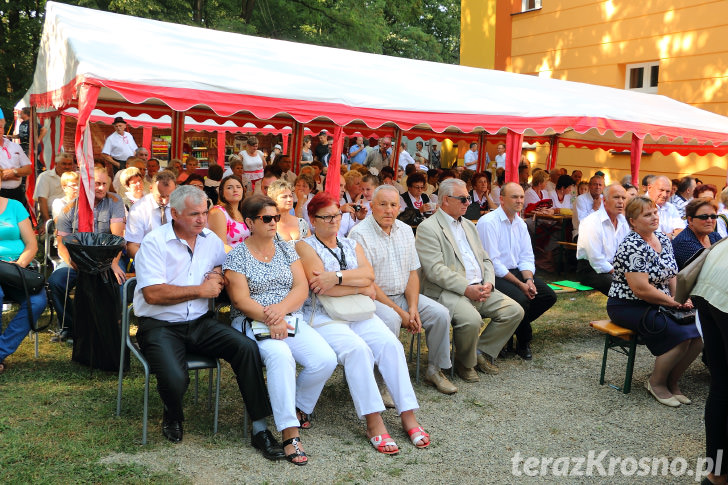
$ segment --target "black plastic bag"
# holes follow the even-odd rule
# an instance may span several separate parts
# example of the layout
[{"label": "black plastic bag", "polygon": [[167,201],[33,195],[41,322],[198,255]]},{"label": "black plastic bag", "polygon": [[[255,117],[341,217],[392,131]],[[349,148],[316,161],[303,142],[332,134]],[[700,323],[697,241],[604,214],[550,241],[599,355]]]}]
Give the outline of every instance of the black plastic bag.
[{"label": "black plastic bag", "polygon": [[[69,252],[71,259],[77,267],[78,275],[74,304],[74,339],[72,360],[89,367],[108,371],[118,370],[120,358],[121,335],[120,324],[121,311],[120,286],[111,267],[113,260],[126,244],[123,238],[112,234],[76,233],[63,237],[63,242]],[[128,354],[124,361],[129,363]]]}]

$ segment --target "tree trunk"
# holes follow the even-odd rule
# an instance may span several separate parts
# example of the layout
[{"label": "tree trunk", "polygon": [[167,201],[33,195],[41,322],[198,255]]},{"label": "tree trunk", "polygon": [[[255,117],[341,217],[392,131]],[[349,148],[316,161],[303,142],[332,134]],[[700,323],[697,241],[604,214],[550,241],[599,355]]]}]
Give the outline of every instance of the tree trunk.
[{"label": "tree trunk", "polygon": [[241,13],[240,17],[247,23],[249,23],[252,17],[253,11],[255,6],[256,0],[241,0]]}]

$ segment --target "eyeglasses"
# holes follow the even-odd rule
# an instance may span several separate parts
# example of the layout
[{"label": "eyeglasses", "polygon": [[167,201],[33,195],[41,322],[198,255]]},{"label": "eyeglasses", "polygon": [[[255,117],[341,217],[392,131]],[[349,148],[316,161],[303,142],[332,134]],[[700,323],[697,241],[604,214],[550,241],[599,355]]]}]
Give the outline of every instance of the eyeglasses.
[{"label": "eyeglasses", "polygon": [[705,221],[709,219],[714,220],[716,220],[719,216],[716,214],[701,214],[703,215],[699,215],[693,216],[693,218],[698,219]]},{"label": "eyeglasses", "polygon": [[412,185],[411,188],[414,189],[419,190],[423,190],[425,189],[424,185]]},{"label": "eyeglasses", "polygon": [[455,199],[459,201],[463,204],[470,204],[472,200],[470,196],[452,196],[448,195],[447,197]]},{"label": "eyeglasses", "polygon": [[342,216],[341,212],[338,213],[333,215],[323,215],[325,216],[315,215],[314,217],[328,223],[333,223],[334,221]]},{"label": "eyeglasses", "polygon": [[281,215],[279,214],[275,214],[277,215],[262,215],[256,216],[256,218],[262,220],[265,224],[269,224],[271,221],[275,220],[276,224],[280,221]]}]

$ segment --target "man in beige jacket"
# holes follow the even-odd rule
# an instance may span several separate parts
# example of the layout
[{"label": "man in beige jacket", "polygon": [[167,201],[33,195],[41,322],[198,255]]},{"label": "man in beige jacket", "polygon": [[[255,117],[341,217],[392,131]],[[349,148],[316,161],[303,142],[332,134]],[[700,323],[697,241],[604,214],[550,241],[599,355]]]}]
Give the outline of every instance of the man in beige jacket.
[{"label": "man in beige jacket", "polygon": [[[524,310],[515,301],[494,289],[495,276],[493,266],[481,244],[475,225],[462,217],[470,202],[465,183],[458,179],[448,179],[440,184],[439,195],[439,209],[434,215],[419,225],[416,236],[416,247],[422,266],[423,276],[422,293],[448,308],[452,317],[453,335],[456,350],[455,361],[455,370],[462,379],[468,382],[479,381],[475,368],[483,373],[498,374],[498,368],[495,363],[495,358],[518,326],[524,315]],[[492,319],[481,334],[480,330],[483,317]]]}]

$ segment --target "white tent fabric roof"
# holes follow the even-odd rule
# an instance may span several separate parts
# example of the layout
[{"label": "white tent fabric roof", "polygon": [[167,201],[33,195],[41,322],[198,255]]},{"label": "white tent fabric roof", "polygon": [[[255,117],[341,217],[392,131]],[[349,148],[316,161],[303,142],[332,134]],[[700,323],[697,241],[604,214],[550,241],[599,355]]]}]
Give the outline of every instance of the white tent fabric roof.
[{"label": "white tent fabric roof", "polygon": [[509,129],[519,133],[550,134],[572,130],[598,137],[611,129],[617,138],[628,132],[669,142],[680,136],[684,142],[719,144],[728,141],[728,118],[662,96],[518,74],[384,56],[235,34],[144,19],[55,3],[47,1],[45,22],[34,80],[24,102],[41,107],[66,108],[76,96],[76,88],[82,81],[103,86],[99,100],[125,100],[135,103],[165,104],[180,112],[195,106],[207,106],[223,117],[242,110],[265,120],[279,114],[303,122],[328,118],[341,126],[359,119],[371,127],[394,123],[402,129],[427,128],[437,132],[454,130],[495,133]]}]

